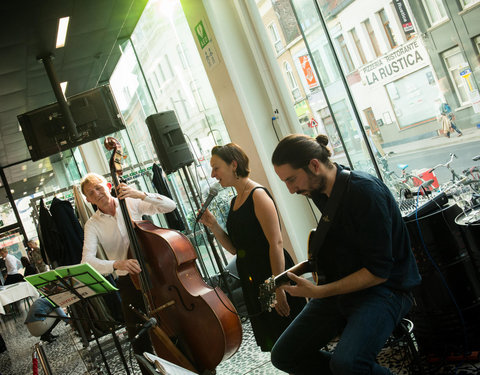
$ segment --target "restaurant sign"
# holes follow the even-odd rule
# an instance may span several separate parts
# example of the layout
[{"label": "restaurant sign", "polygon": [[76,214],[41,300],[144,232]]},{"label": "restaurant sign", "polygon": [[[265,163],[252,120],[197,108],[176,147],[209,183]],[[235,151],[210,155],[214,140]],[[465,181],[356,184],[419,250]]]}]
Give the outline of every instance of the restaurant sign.
[{"label": "restaurant sign", "polygon": [[366,86],[384,85],[428,65],[429,62],[427,52],[420,40],[415,39],[400,46],[370,63],[359,68],[360,74],[362,79],[362,83]]}]

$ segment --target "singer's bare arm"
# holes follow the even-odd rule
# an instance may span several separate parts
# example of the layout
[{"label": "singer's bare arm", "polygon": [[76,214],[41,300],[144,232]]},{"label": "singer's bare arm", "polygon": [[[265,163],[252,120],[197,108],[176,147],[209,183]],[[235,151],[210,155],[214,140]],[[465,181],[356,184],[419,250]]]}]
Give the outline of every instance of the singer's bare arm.
[{"label": "singer's bare arm", "polygon": [[[278,215],[273,201],[263,189],[256,189],[253,194],[254,208],[255,214],[260,224],[269,244],[269,255],[271,268],[274,275],[278,275],[285,270],[285,261],[283,251],[283,241],[281,233]],[[275,308],[278,314],[282,316],[289,316],[290,310],[284,290],[277,290],[277,301]]]},{"label": "singer's bare arm", "polygon": [[203,224],[209,228],[220,243],[225,249],[233,255],[235,255],[237,251],[231,242],[228,235],[222,228],[218,223],[213,214],[207,209],[199,220],[199,222]]}]

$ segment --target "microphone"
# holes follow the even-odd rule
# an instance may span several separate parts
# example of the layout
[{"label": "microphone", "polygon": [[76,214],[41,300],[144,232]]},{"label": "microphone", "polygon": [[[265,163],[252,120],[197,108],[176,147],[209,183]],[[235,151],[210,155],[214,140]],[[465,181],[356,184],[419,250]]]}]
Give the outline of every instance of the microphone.
[{"label": "microphone", "polygon": [[217,182],[210,187],[209,193],[196,218],[196,222],[198,222],[212,201],[218,193],[220,191],[221,185]]},{"label": "microphone", "polygon": [[133,342],[135,341],[152,327],[157,324],[157,320],[153,317],[149,319],[149,320],[145,322],[139,332],[135,335],[133,340],[131,341]]}]

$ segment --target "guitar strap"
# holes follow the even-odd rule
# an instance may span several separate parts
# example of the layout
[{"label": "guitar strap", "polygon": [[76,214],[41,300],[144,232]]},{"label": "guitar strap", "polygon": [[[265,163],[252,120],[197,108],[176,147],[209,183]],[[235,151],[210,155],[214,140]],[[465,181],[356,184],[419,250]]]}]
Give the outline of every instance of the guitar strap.
[{"label": "guitar strap", "polygon": [[313,234],[308,247],[308,257],[315,269],[314,275],[314,279],[318,284],[317,261],[318,253],[323,244],[327,234],[333,221],[340,202],[349,184],[350,178],[350,171],[346,169],[342,169],[337,176],[332,191],[332,193],[328,200],[325,208],[314,234]]}]

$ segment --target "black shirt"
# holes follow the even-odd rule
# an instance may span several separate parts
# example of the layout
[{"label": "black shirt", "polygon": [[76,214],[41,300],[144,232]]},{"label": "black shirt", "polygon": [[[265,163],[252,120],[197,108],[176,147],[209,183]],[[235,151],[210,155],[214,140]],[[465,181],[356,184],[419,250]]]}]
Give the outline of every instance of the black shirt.
[{"label": "black shirt", "polygon": [[[364,267],[376,276],[387,279],[385,285],[393,289],[406,291],[419,284],[421,280],[413,253],[412,254],[408,233],[399,209],[392,194],[383,182],[369,174],[359,171],[352,171],[349,184],[336,212],[334,220],[325,239],[324,244],[318,254],[318,268],[325,276],[327,282],[336,281]],[[324,210],[328,197],[318,191],[312,193],[312,199],[320,211]],[[337,175],[345,167],[337,164]]]}]

